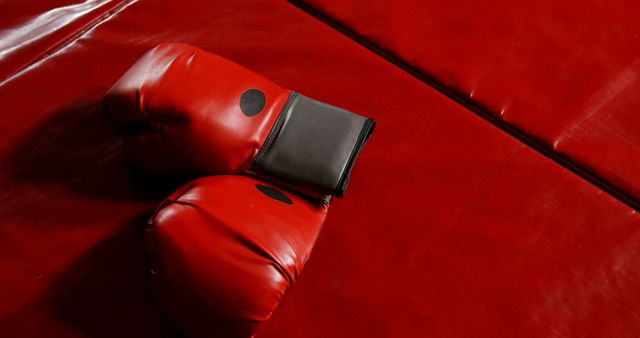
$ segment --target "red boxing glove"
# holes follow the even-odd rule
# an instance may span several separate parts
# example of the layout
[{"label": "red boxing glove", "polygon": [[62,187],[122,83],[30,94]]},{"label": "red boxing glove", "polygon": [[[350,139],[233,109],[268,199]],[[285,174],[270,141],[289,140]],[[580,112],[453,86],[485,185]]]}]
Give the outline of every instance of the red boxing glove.
[{"label": "red boxing glove", "polygon": [[312,196],[343,195],[355,160],[373,131],[376,122],[342,109],[328,105],[283,88],[244,68],[223,58],[188,45],[167,43],[158,46],[145,54],[120,78],[104,97],[103,112],[111,128],[125,137],[125,146],[131,158],[142,170],[157,174],[182,173],[207,175],[250,172]]},{"label": "red boxing glove", "polygon": [[148,246],[152,260],[154,288],[160,306],[171,321],[191,337],[251,337],[261,322],[268,319],[286,292],[297,279],[310,254],[326,216],[327,208],[324,204],[310,201],[247,176],[209,176],[186,184],[164,201],[151,219],[148,234]]}]

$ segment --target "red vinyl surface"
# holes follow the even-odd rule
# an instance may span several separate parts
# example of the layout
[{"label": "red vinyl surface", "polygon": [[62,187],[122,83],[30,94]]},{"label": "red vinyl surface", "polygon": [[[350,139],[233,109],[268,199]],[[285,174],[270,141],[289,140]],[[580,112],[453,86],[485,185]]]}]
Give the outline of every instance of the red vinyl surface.
[{"label": "red vinyl surface", "polygon": [[640,88],[640,22],[637,17],[640,3],[625,1],[519,1],[497,0],[478,2],[463,0],[435,0],[423,1],[401,0],[302,0],[360,38],[396,57],[404,64],[482,109],[486,115],[505,122],[561,157],[565,158],[594,177],[635,200],[640,202],[640,160],[637,154],[640,147],[640,97],[637,93]]},{"label": "red vinyl surface", "polygon": [[639,309],[640,303],[640,220],[637,212],[464,108],[410,75],[290,4],[274,1],[207,1],[138,0],[0,87],[0,101],[5,109],[0,126],[0,272],[0,337],[175,337],[157,311],[150,290],[141,229],[152,211],[180,182],[160,182],[132,173],[122,156],[120,140],[109,132],[99,113],[99,100],[118,77],[144,52],[163,41],[186,42],[220,55],[259,73],[280,85],[377,120],[378,129],[356,164],[346,198],[334,202],[304,273],[256,337],[548,337],[636,337],[640,331]]},{"label": "red vinyl surface", "polygon": [[0,54],[0,83],[39,59],[45,58],[67,42],[81,34],[87,29],[105,19],[131,0],[56,0],[52,1],[32,0],[9,0],[0,3]]}]

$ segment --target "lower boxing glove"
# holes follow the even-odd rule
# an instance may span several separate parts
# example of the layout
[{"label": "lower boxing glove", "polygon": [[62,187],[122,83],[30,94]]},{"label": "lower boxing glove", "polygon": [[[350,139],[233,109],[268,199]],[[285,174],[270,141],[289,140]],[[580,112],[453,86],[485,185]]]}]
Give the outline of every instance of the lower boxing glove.
[{"label": "lower boxing glove", "polygon": [[147,241],[152,263],[152,276],[156,297],[165,315],[181,330],[191,337],[217,337],[232,338],[251,337],[260,324],[268,319],[286,292],[298,278],[309,256],[323,224],[327,211],[326,205],[308,200],[248,176],[214,176],[196,180],[180,188],[164,201],[149,221]]},{"label": "lower boxing glove", "polygon": [[103,113],[111,128],[124,137],[126,149],[134,163],[144,171],[159,174],[183,173],[201,175],[240,173],[248,172],[306,194],[318,197],[329,195],[343,196],[356,159],[373,131],[375,124],[373,120],[315,100],[282,87],[224,58],[189,45],[174,43],[164,43],[147,52],[116,82],[103,98]]}]

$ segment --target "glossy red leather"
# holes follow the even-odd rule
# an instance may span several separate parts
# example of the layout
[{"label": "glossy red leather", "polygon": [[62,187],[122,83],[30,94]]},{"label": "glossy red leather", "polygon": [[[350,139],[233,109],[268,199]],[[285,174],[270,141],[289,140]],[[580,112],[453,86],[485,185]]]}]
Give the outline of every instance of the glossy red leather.
[{"label": "glossy red leather", "polygon": [[81,34],[87,29],[103,20],[129,2],[125,0],[86,0],[82,1],[62,0],[52,1],[30,0],[10,0],[0,3],[0,65],[0,83],[36,61],[46,57],[60,47],[67,41],[76,37]]},{"label": "glossy red leather", "polygon": [[296,281],[310,255],[327,213],[327,207],[320,203],[309,201],[248,176],[213,176],[187,183],[166,199],[150,221],[149,246],[153,264],[153,278],[157,299],[167,316],[192,337],[250,338],[261,324],[269,318],[288,290]]},{"label": "glossy red leather", "polygon": [[284,87],[296,88],[310,96],[377,119],[376,135],[358,160],[346,199],[335,201],[304,272],[256,337],[544,337],[558,335],[573,337],[635,337],[640,330],[635,309],[640,305],[639,283],[640,219],[636,212],[491,125],[409,75],[291,5],[277,1],[140,1],[116,14],[31,69],[0,87],[4,113],[0,125],[0,222],[0,335],[10,337],[171,337],[171,332],[156,315],[147,284],[140,225],[169,192],[130,173],[121,153],[121,143],[109,133],[99,114],[99,101],[107,90],[144,52],[163,41],[178,41],[196,45],[251,69]]},{"label": "glossy red leather", "polygon": [[598,179],[640,202],[640,161],[637,155],[640,144],[640,108],[639,83],[640,37],[636,33],[640,28],[637,14],[640,10],[640,3],[624,1],[518,1],[496,0],[481,2],[458,0],[413,1],[409,0],[302,0],[337,21],[364,39],[398,57],[406,64],[483,107],[486,113],[510,124],[560,156],[567,158]]},{"label": "glossy red leather", "polygon": [[[116,82],[103,99],[104,115],[112,128],[125,136],[125,147],[132,160],[145,172],[160,174],[174,173],[209,174],[241,173],[249,170],[253,160],[264,143],[280,112],[292,93],[247,69],[216,55],[188,45],[166,43],[158,46],[146,53]],[[264,109],[256,116],[247,116],[241,111],[239,103],[243,93],[250,88],[260,89],[266,98]]]}]

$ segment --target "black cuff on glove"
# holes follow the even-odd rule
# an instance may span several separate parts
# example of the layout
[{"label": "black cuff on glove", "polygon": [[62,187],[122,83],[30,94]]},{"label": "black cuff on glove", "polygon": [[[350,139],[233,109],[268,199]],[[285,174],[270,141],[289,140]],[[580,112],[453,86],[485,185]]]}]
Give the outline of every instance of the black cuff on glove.
[{"label": "black cuff on glove", "polygon": [[311,191],[319,197],[326,195],[334,195],[340,197],[344,195],[355,161],[367,142],[375,127],[375,121],[307,97],[294,92],[280,114],[265,143],[254,160],[253,169],[257,174],[275,178],[281,182],[287,182],[289,186],[301,187],[307,194]]}]

